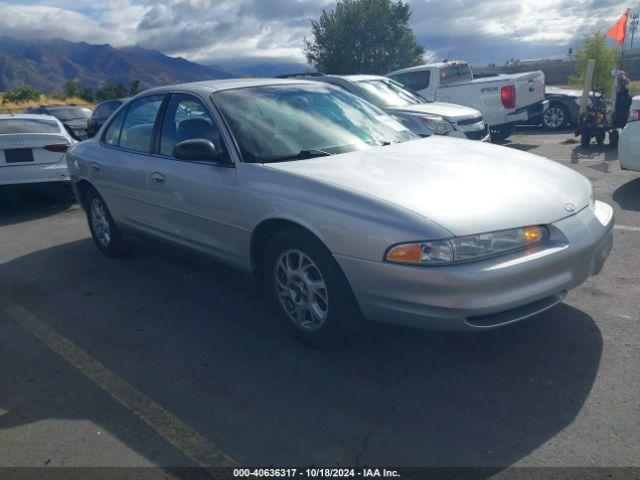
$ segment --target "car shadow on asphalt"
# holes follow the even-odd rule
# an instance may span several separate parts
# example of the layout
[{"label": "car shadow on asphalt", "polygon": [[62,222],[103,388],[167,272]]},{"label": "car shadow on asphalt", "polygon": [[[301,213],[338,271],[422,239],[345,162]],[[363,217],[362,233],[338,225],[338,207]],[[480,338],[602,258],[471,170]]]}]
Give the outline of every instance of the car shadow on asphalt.
[{"label": "car shadow on asphalt", "polygon": [[0,226],[4,226],[37,219],[65,211],[68,209],[76,202],[70,188],[59,188],[35,187],[31,186],[17,187],[0,187]]},{"label": "car shadow on asphalt", "polygon": [[632,180],[622,185],[615,190],[612,197],[615,202],[624,210],[636,211],[640,212],[640,177]]},{"label": "car shadow on asphalt", "polygon": [[[579,143],[572,149],[571,156],[571,164],[578,164],[583,160],[601,160],[604,162],[616,161],[618,159],[617,150],[618,149],[612,148],[608,145],[602,145],[592,144],[587,148],[582,147]],[[603,163],[601,168],[596,168],[606,173],[609,169],[608,163],[604,163]]]},{"label": "car shadow on asphalt", "polygon": [[[283,330],[259,294],[232,279],[239,275],[222,266],[153,246],[139,245],[129,258],[111,259],[101,256],[89,239],[41,250],[0,265],[0,290],[183,421],[245,465],[400,466],[511,466],[571,425],[590,392],[599,367],[603,347],[600,331],[588,314],[564,304],[520,324],[479,334],[430,332],[373,324],[358,341],[339,351],[319,351],[297,343]],[[100,426],[134,451],[162,466],[190,465],[154,432],[133,415],[127,416],[114,400],[98,409],[96,399],[107,394],[25,332],[0,339],[11,344],[0,365],[0,408],[8,412],[0,416],[0,431],[46,419],[85,420]]]}]

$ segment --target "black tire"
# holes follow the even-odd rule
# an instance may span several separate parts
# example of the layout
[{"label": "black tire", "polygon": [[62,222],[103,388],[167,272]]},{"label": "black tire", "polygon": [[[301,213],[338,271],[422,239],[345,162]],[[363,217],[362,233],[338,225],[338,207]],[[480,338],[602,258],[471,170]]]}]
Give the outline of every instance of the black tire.
[{"label": "black tire", "polygon": [[619,134],[618,130],[611,130],[609,133],[609,144],[611,148],[617,148],[619,140]]},{"label": "black tire", "polygon": [[[263,274],[266,294],[287,329],[298,339],[307,344],[321,348],[333,348],[343,345],[363,331],[366,323],[359,309],[347,279],[328,249],[312,235],[300,229],[286,228],[278,232],[269,240],[264,257]],[[302,278],[295,279],[295,275],[283,276],[284,270],[282,266],[292,259],[296,264],[300,259],[312,261],[298,271],[316,282],[320,280],[324,286],[324,295],[310,294]],[[323,320],[318,320],[311,312],[313,300],[321,311],[324,305],[326,314]],[[297,311],[306,309],[302,318],[296,321]],[[304,328],[297,322],[308,323]],[[303,257],[297,256],[300,251]],[[318,325],[313,326],[314,320]]]},{"label": "black tire", "polygon": [[498,142],[502,142],[508,138],[515,130],[515,126],[512,124],[506,124],[498,127],[490,128],[491,136],[491,141],[494,143]]},{"label": "black tire", "polygon": [[[93,239],[98,249],[104,254],[111,257],[118,257],[127,253],[129,245],[125,240],[121,231],[114,222],[106,204],[102,198],[96,190],[92,188],[85,195],[84,203],[86,210],[87,219]],[[101,219],[97,211],[98,209],[102,209]],[[103,235],[106,231],[107,235]]]},{"label": "black tire", "polygon": [[595,136],[596,143],[599,145],[603,145],[605,141],[606,137],[606,132],[602,131],[604,132],[598,132]]},{"label": "black tire", "polygon": [[581,135],[580,139],[581,141],[581,146],[584,148],[588,148],[590,144],[591,138],[590,134],[586,132],[583,132]]},{"label": "black tire", "polygon": [[542,124],[545,129],[554,131],[563,129],[570,120],[568,108],[564,105],[560,103],[552,102],[542,116]]}]

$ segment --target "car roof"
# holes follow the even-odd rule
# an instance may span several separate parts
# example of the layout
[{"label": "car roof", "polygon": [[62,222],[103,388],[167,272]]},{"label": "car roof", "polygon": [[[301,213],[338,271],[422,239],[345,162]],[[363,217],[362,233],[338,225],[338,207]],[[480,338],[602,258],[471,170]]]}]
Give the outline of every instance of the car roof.
[{"label": "car roof", "polygon": [[216,92],[221,91],[239,88],[281,85],[293,85],[308,84],[312,85],[318,83],[309,80],[297,79],[255,78],[236,78],[230,79],[202,81],[157,87],[146,90],[140,94],[145,96],[152,93],[166,93],[176,91],[186,91],[205,95]]},{"label": "car roof", "polygon": [[419,65],[411,67],[396,70],[388,73],[388,75],[404,73],[410,72],[419,71],[430,69],[436,67],[441,69],[458,64],[465,64],[468,62],[452,60],[447,62],[439,62]]},{"label": "car roof", "polygon": [[42,120],[44,119],[53,121],[57,123],[59,122],[58,119],[53,116],[44,114],[29,114],[26,113],[22,114],[0,114],[0,119],[7,119],[12,118],[10,119],[27,120]]}]

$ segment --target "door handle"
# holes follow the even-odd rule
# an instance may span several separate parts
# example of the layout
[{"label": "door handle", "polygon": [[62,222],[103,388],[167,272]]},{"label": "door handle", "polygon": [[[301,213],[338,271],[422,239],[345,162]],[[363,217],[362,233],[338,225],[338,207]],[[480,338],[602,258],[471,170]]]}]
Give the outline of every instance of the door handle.
[{"label": "door handle", "polygon": [[155,172],[151,174],[151,178],[152,182],[156,184],[161,185],[165,183],[165,176],[159,172]]},{"label": "door handle", "polygon": [[91,165],[91,170],[96,173],[101,171],[101,167],[98,163],[94,162],[92,162]]}]

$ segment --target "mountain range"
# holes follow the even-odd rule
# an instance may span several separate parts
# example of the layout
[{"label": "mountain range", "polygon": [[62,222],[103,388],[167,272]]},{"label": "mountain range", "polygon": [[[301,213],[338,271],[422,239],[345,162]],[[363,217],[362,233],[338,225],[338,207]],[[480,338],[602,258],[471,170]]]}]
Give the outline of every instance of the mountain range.
[{"label": "mountain range", "polygon": [[179,57],[169,57],[157,51],[137,47],[115,48],[107,44],[99,45],[55,39],[20,40],[5,36],[0,38],[0,91],[9,91],[27,83],[45,93],[62,92],[67,79],[77,80],[80,86],[100,87],[107,83],[128,85],[132,79],[139,79],[143,88],[162,85],[210,79],[230,78],[238,75],[216,65],[204,66]]}]

